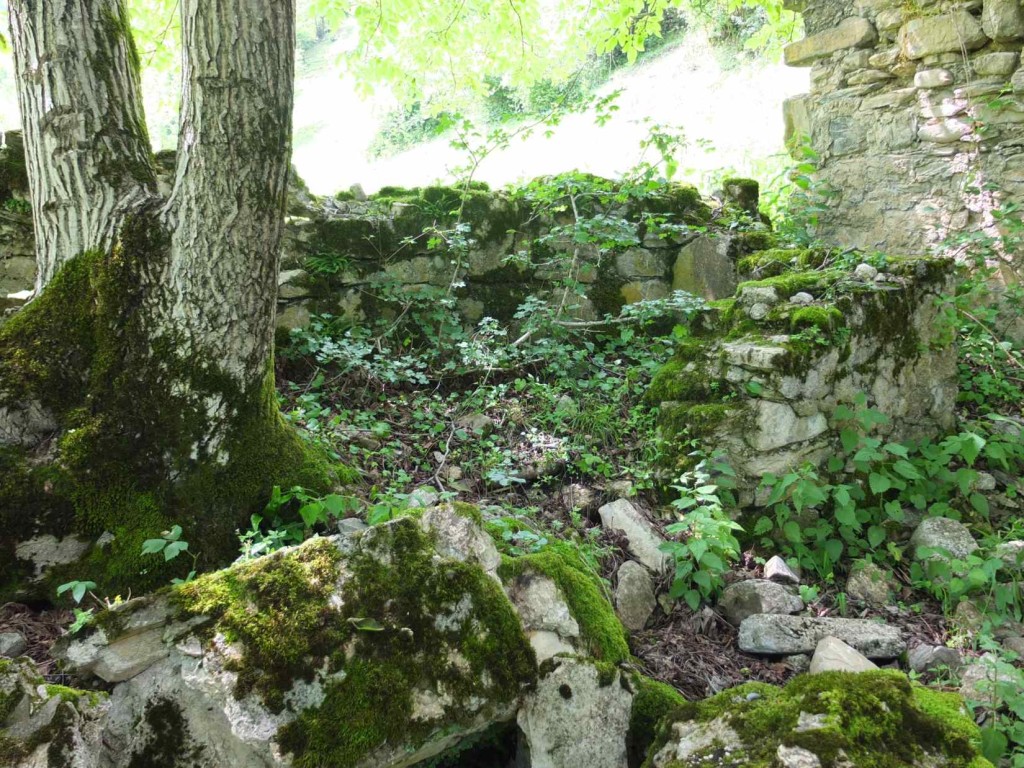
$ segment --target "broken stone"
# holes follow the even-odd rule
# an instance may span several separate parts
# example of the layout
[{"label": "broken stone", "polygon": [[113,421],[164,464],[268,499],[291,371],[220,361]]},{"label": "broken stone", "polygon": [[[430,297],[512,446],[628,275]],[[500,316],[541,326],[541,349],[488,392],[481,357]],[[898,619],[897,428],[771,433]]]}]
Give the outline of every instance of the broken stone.
[{"label": "broken stone", "polygon": [[855,278],[864,281],[873,281],[878,274],[878,269],[871,265],[866,263],[860,263],[854,270],[853,274]]},{"label": "broken stone", "polygon": [[646,568],[631,560],[627,560],[618,568],[615,595],[616,611],[624,626],[633,632],[642,631],[657,605],[653,580]]},{"label": "broken stone", "polygon": [[817,755],[810,751],[801,747],[792,747],[780,744],[777,750],[777,758],[779,763],[782,768],[821,768],[821,762]]},{"label": "broken stone", "polygon": [[28,643],[22,634],[18,632],[4,632],[0,634],[0,657],[14,658],[20,656],[28,647]]},{"label": "broken stone", "polygon": [[738,626],[745,618],[757,614],[792,614],[803,610],[804,604],[801,598],[788,588],[775,582],[764,579],[753,579],[733,583],[723,590],[718,605],[724,617],[732,624]]},{"label": "broken stone", "polygon": [[775,555],[768,560],[764,566],[764,577],[775,582],[785,584],[799,585],[802,582],[800,576],[781,556]]},{"label": "broken stone", "polygon": [[898,657],[906,648],[898,628],[869,620],[763,614],[750,616],[740,624],[738,644],[744,652],[769,655],[788,655],[813,652],[823,637],[832,636],[842,640],[869,658],[876,659],[889,659]]},{"label": "broken stone", "polygon": [[919,88],[930,89],[942,87],[950,85],[955,81],[953,75],[949,70],[943,69],[929,69],[918,71],[914,76],[914,85]]},{"label": "broken stone", "polygon": [[788,45],[784,50],[785,63],[790,66],[806,66],[837,51],[853,48],[863,48],[871,46],[877,39],[875,28],[868,20],[860,17],[850,17],[843,20],[833,28],[813,35]]},{"label": "broken stone", "polygon": [[627,548],[631,555],[653,572],[660,573],[666,570],[670,562],[670,556],[660,549],[664,540],[656,531],[653,525],[627,499],[620,499],[602,506],[598,511],[604,528],[621,533],[627,538]]},{"label": "broken stone", "polygon": [[964,9],[952,13],[911,19],[901,28],[899,37],[904,57],[915,60],[936,54],[965,50],[972,51],[982,47],[987,43],[988,39],[978,21]]},{"label": "broken stone", "polygon": [[1002,77],[1011,75],[1017,68],[1020,56],[1017,52],[1006,51],[989,53],[978,56],[971,60],[971,65],[977,75]]},{"label": "broken stone", "polygon": [[910,650],[907,657],[909,667],[913,670],[920,673],[936,671],[941,668],[947,668],[954,671],[960,668],[963,663],[961,654],[959,650],[943,646],[919,645]]},{"label": "broken stone", "polygon": [[919,560],[948,557],[957,560],[962,560],[978,549],[978,545],[971,533],[962,523],[948,518],[933,517],[924,519],[915,530],[910,539],[910,544],[914,551],[915,558]]},{"label": "broken stone", "polygon": [[983,31],[989,37],[998,42],[1012,42],[1024,36],[1024,11],[1019,0],[984,0],[981,17]]},{"label": "broken stone", "polygon": [[815,674],[831,671],[860,672],[877,669],[878,667],[853,647],[835,637],[829,636],[823,638],[818,642],[811,660],[809,670],[810,674]]},{"label": "broken stone", "polygon": [[889,602],[893,596],[890,586],[892,575],[876,564],[863,560],[858,560],[852,566],[846,584],[845,590],[848,597],[852,600],[872,606],[882,606]]},{"label": "broken stone", "polygon": [[805,292],[799,292],[790,297],[789,302],[796,305],[805,305],[810,304],[814,301],[814,297],[810,294]]}]

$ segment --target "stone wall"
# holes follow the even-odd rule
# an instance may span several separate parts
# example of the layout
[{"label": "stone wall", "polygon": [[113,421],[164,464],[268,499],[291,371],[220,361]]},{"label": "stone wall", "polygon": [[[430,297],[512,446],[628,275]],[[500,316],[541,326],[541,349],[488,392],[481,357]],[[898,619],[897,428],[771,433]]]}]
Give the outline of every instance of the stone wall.
[{"label": "stone wall", "polygon": [[788,141],[807,138],[821,165],[818,178],[833,193],[819,233],[833,243],[891,253],[926,254],[949,236],[993,226],[991,211],[1006,202],[1024,201],[1024,69],[1020,68],[1024,15],[1020,0],[920,0],[910,3],[895,0],[821,0],[803,6],[791,1],[803,14],[807,37],[786,47],[787,64],[811,67],[811,93],[786,101],[785,114]]},{"label": "stone wall", "polygon": [[941,298],[950,293],[952,273],[948,259],[890,259],[882,271],[867,263],[800,272],[789,264],[813,265],[818,258],[813,251],[773,251],[740,261],[741,277],[763,278],[741,282],[734,298],[714,303],[714,312],[656,376],[647,398],[660,406],[660,428],[677,452],[669,457],[670,469],[686,469],[691,463],[691,442],[697,439],[705,452],[723,451],[736,473],[743,507],[756,502],[754,490],[765,473],[781,474],[805,463],[818,464],[841,452],[835,412],[840,404],[855,408],[859,399],[889,418],[876,432],[896,442],[940,434],[954,426],[957,389],[956,353],[948,326],[941,321]]}]

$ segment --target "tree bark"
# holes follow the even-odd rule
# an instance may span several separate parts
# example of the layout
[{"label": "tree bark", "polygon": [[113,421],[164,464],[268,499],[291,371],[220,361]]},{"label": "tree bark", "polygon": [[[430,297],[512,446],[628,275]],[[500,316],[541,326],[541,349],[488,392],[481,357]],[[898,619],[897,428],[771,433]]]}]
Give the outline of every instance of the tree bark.
[{"label": "tree bark", "polygon": [[[281,419],[273,386],[272,355],[276,286],[290,151],[295,12],[291,0],[180,0],[183,32],[182,108],[175,176],[169,197],[159,198],[141,104],[137,63],[123,0],[11,0],[11,19],[40,266],[37,298],[0,329],[0,476],[21,477],[20,486],[52,495],[33,517],[22,509],[33,501],[0,488],[0,532],[17,523],[23,527],[7,543],[42,533],[115,540],[96,560],[101,571],[88,578],[118,589],[151,585],[162,570],[138,559],[141,542],[178,523],[203,552],[198,565],[222,565],[237,553],[236,528],[262,507],[273,484],[326,488],[332,484],[332,470]],[[42,476],[26,451],[47,451],[48,474]],[[8,595],[0,565],[0,601]]]},{"label": "tree bark", "polygon": [[37,265],[36,292],[40,292],[65,262],[88,249],[109,250],[125,214],[155,194],[155,175],[142,106],[137,55],[128,26],[124,0],[12,0],[9,8],[15,66],[34,219]]}]

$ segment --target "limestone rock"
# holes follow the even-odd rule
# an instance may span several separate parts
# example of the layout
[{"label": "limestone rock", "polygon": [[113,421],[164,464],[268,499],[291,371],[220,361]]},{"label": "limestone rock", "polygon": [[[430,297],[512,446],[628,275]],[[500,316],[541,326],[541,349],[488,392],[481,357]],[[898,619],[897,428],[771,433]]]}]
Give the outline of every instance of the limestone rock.
[{"label": "limestone rock", "polygon": [[[989,53],[977,56],[971,61],[971,65],[977,75],[985,77],[1008,77],[1016,70],[1020,57],[1019,53],[1010,51]],[[1019,11],[1021,7],[1018,2],[1014,2]]]},{"label": "limestone rock", "polygon": [[24,636],[18,632],[4,632],[0,634],[0,657],[14,658],[20,656],[28,648],[28,644]]},{"label": "limestone rock", "polygon": [[628,552],[652,572],[660,573],[667,569],[670,562],[670,556],[659,548],[664,540],[656,531],[651,523],[627,499],[620,499],[598,508],[603,528],[622,533],[626,537]]},{"label": "limestone rock", "polygon": [[1008,671],[1000,669],[1000,660],[994,654],[986,653],[980,659],[964,668],[960,680],[960,695],[968,702],[978,703],[991,707],[1001,700],[995,686],[1000,685],[1014,685],[1016,681],[1014,676]]},{"label": "limestone rock", "polygon": [[791,589],[772,581],[764,579],[752,579],[734,583],[725,588],[722,593],[718,605],[725,618],[732,624],[738,626],[748,617],[757,614],[794,614],[804,609],[803,600]]},{"label": "limestone rock", "polygon": [[947,668],[955,671],[963,665],[962,655],[958,649],[942,646],[920,645],[909,650],[907,658],[909,667],[919,673],[936,671],[941,668]]},{"label": "limestone rock", "polygon": [[955,81],[953,75],[949,70],[943,69],[928,69],[919,71],[914,76],[914,85],[919,88],[930,89],[944,87],[950,85]]},{"label": "limestone rock", "polygon": [[964,137],[971,133],[973,127],[970,123],[960,120],[947,119],[939,122],[927,124],[920,127],[917,135],[920,140],[939,144],[950,144],[958,142]]},{"label": "limestone rock", "polygon": [[758,400],[755,405],[756,413],[756,428],[746,436],[751,447],[758,451],[771,451],[785,446],[810,440],[826,432],[828,428],[827,418],[821,412],[808,416],[798,416],[790,405],[768,400]]},{"label": "limestone rock", "polygon": [[810,663],[809,673],[814,674],[831,671],[862,672],[879,668],[854,648],[835,637],[828,636],[821,639],[817,645]]},{"label": "limestone rock", "polygon": [[740,626],[738,641],[740,649],[749,653],[773,655],[788,655],[813,652],[822,638],[828,636],[836,637],[872,659],[890,659],[898,656],[907,648],[897,628],[869,620],[779,615],[765,615],[749,616]]},{"label": "limestone rock", "polygon": [[964,9],[946,14],[911,19],[900,29],[900,40],[903,56],[915,60],[938,54],[949,52],[958,52],[962,49],[972,51],[984,46],[988,40],[979,22]]},{"label": "limestone rock", "polygon": [[600,500],[600,493],[596,490],[580,483],[574,483],[563,487],[559,493],[562,504],[566,510],[588,513],[596,509]]},{"label": "limestone rock", "polygon": [[1011,86],[1014,93],[1018,95],[1024,93],[1024,68],[1021,68],[1015,71],[1010,80]]},{"label": "limestone rock", "polygon": [[1024,37],[1024,11],[1019,0],[984,0],[982,8],[982,28],[987,36],[998,42],[1010,42]]},{"label": "limestone rock", "polygon": [[616,259],[616,269],[621,276],[628,278],[659,278],[665,275],[666,267],[664,258],[660,255],[656,255],[645,248],[631,248],[618,255]]},{"label": "limestone rock", "polygon": [[[460,508],[468,506],[449,503],[428,509],[421,518],[421,526],[434,537],[437,554],[453,560],[478,566],[489,575],[497,579],[497,569],[501,562],[501,557],[492,539],[483,529],[478,518]],[[470,508],[478,515],[477,510]]]},{"label": "limestone rock", "polygon": [[474,413],[458,418],[455,423],[458,427],[476,435],[486,436],[490,434],[494,431],[495,425],[494,420],[485,414],[481,413]]},{"label": "limestone rock", "polygon": [[702,236],[680,249],[673,266],[673,290],[683,290],[710,301],[732,297],[738,285],[735,264],[728,254],[731,238],[721,237]]},{"label": "limestone rock", "polygon": [[[66,645],[65,660],[115,683],[111,695],[83,693],[71,720],[85,724],[91,701],[103,703],[96,718],[72,733],[55,733],[40,748],[52,755],[68,737],[86,761],[54,763],[85,768],[187,763],[192,768],[219,768],[227,765],[277,767],[307,762],[380,768],[415,765],[455,746],[460,740],[514,716],[522,694],[536,683],[536,660],[514,607],[478,563],[487,561],[475,544],[483,533],[474,515],[443,507],[428,510],[421,522],[407,517],[366,529],[353,537],[323,537],[176,587],[172,595],[130,601]],[[544,615],[542,620],[560,629],[573,622],[566,609],[563,616]],[[167,722],[175,729],[172,753],[166,753]],[[5,668],[0,664],[0,693],[5,693]],[[338,721],[360,723],[360,728],[338,728]],[[28,768],[41,763],[25,762],[11,768]],[[3,735],[11,738],[10,718]]]},{"label": "limestone rock", "polygon": [[1009,571],[1018,573],[1024,570],[1024,541],[1015,540],[1000,543],[993,549],[993,556],[1002,560],[1004,568]]},{"label": "limestone rock", "polygon": [[624,626],[631,631],[642,631],[657,606],[653,579],[644,567],[633,561],[626,561],[618,568],[615,595],[616,610]]},{"label": "limestone rock", "polygon": [[621,671],[613,669],[610,680],[594,665],[575,659],[559,659],[538,683],[536,690],[527,695],[518,715],[518,724],[529,750],[530,768],[622,768],[627,764],[626,735],[629,730],[633,696],[629,687],[620,682]]},{"label": "limestone rock", "polygon": [[854,277],[860,280],[868,282],[874,280],[878,274],[878,269],[871,265],[866,263],[860,263],[854,270]]},{"label": "limestone rock", "polygon": [[782,768],[820,768],[821,762],[817,755],[810,751],[801,747],[790,747],[780,744],[777,750],[777,755],[778,761]]},{"label": "limestone rock", "polygon": [[782,584],[786,584],[799,585],[801,581],[799,574],[787,564],[785,560],[776,554],[770,558],[765,564],[764,569],[764,577],[769,580]]},{"label": "limestone rock", "polygon": [[720,717],[708,722],[690,721],[672,723],[669,742],[654,755],[652,762],[653,768],[669,768],[669,766],[686,765],[690,760],[712,748],[720,750],[726,755],[742,750],[743,743],[740,737],[731,726],[728,717]]},{"label": "limestone rock", "polygon": [[877,40],[877,34],[873,25],[865,19],[858,17],[850,17],[843,20],[835,27],[790,44],[784,50],[785,63],[790,66],[807,66],[822,58],[844,49],[869,47]]},{"label": "limestone rock", "polygon": [[853,564],[847,580],[845,590],[848,597],[855,601],[873,606],[883,606],[892,599],[892,591],[890,585],[892,581],[892,575],[879,566],[868,561],[860,560]]},{"label": "limestone rock", "polygon": [[[971,533],[962,523],[948,518],[932,517],[923,520],[915,530],[910,539],[910,544],[913,548],[915,558],[919,560],[948,556],[957,560],[962,560],[978,549],[978,545]],[[924,550],[934,550],[929,553]]]}]

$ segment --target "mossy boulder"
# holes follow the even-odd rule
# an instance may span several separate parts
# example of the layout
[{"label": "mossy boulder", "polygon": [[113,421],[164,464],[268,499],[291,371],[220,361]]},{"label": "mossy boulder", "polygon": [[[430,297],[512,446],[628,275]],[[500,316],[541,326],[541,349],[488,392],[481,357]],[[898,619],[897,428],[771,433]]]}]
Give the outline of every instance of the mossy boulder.
[{"label": "mossy boulder", "polygon": [[935,691],[913,683],[901,672],[881,670],[861,673],[831,672],[797,677],[783,689],[754,682],[729,690],[702,702],[684,704],[663,723],[644,768],[676,768],[704,766],[742,766],[746,768],[770,768],[780,765],[818,765],[824,768],[853,765],[863,768],[938,768],[990,768],[978,749],[980,734],[958,695]]},{"label": "mossy boulder", "polygon": [[[148,765],[186,765],[199,768],[227,765],[360,766],[407,766],[442,752],[466,737],[514,717],[523,693],[537,681],[537,662],[521,621],[495,573],[500,559],[475,509],[447,505],[348,535],[312,539],[302,544],[106,610],[83,634],[63,644],[62,657],[84,677],[94,676],[114,685],[110,708],[94,740],[82,746],[102,764],[127,768]],[[6,737],[17,742],[18,728],[8,722]]]}]

